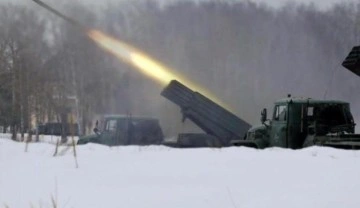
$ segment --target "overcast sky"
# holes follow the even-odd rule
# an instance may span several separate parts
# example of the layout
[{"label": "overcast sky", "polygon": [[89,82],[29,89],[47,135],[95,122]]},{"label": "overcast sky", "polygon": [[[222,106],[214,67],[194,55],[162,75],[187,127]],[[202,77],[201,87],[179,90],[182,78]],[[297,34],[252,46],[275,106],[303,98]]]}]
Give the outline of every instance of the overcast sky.
[{"label": "overcast sky", "polygon": [[[289,2],[304,3],[308,4],[309,3],[314,2],[315,5],[322,9],[326,9],[330,7],[335,3],[340,2],[354,2],[359,0],[237,0],[240,1],[251,1],[265,3],[273,7],[278,7],[283,5]],[[91,4],[104,4],[104,2],[111,1],[132,1],[130,0],[60,0],[64,2],[67,1],[78,1]],[[27,3],[31,2],[31,0],[0,0],[1,3],[6,2]],[[181,0],[153,0],[156,1],[164,2],[175,1],[183,1]],[[53,0],[42,0],[45,2],[51,2],[55,0]],[[207,1],[205,0],[199,0],[202,1]]]},{"label": "overcast sky", "polygon": [[354,2],[357,0],[254,0],[252,1],[259,2],[264,2],[270,5],[277,7],[285,4],[289,2],[305,3],[308,4],[313,2],[315,4],[321,8],[324,9],[331,7],[334,3],[343,2]]}]

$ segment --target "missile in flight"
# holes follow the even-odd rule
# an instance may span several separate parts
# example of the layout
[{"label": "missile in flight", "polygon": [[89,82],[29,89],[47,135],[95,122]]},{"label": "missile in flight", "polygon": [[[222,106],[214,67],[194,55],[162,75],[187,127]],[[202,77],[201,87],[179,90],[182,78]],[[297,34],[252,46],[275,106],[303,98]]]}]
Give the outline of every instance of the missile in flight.
[{"label": "missile in flight", "polygon": [[53,8],[47,4],[39,0],[32,0],[36,3],[42,7],[55,14],[59,17],[71,24],[77,28],[82,30],[86,31],[89,30],[75,20],[63,14],[57,10]]}]

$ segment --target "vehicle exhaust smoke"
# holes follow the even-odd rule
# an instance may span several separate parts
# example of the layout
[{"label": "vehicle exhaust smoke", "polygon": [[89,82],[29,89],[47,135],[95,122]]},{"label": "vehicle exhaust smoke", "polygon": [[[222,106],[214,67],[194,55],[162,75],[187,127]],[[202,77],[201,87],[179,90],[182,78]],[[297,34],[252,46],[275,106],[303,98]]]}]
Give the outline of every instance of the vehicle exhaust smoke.
[{"label": "vehicle exhaust smoke", "polygon": [[177,80],[191,89],[202,94],[229,111],[234,112],[231,108],[207,90],[194,83],[187,78],[178,74],[173,70],[156,60],[140,50],[128,44],[106,34],[98,30],[90,29],[86,28],[76,21],[64,15],[58,11],[43,2],[39,0],[32,0],[35,2],[63,19],[82,31],[86,33],[89,38],[94,41],[97,45],[113,55],[124,62],[128,64],[133,66],[133,68],[146,75],[156,81],[163,86],[167,85],[173,80]]}]

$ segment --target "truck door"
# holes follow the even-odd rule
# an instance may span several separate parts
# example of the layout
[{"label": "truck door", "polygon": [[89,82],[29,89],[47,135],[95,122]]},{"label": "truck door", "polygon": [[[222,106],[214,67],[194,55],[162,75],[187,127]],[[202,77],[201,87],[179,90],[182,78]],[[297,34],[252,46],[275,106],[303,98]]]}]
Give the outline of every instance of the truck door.
[{"label": "truck door", "polygon": [[309,125],[312,121],[313,109],[308,103],[298,103],[296,104],[292,103],[294,104],[289,104],[288,111],[288,133],[287,137],[288,143],[288,148],[296,149],[304,147],[303,146],[303,144],[307,135]]},{"label": "truck door", "polygon": [[288,105],[285,103],[286,104],[281,104],[275,105],[271,127],[270,135],[271,137],[270,142],[271,146],[284,147],[288,147],[287,134]]},{"label": "truck door", "polygon": [[129,127],[132,121],[133,120],[129,117],[125,117],[118,120],[118,125],[116,137],[116,141],[118,145],[126,145],[130,144],[129,137],[130,137],[129,132]]}]

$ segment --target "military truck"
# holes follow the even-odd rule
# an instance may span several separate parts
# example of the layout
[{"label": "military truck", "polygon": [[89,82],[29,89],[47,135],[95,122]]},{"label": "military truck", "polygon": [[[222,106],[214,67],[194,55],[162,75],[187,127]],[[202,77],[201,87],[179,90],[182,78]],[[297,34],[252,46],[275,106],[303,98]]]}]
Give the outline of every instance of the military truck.
[{"label": "military truck", "polygon": [[[238,146],[250,146],[260,148],[270,147],[274,146],[291,148],[295,149],[315,145],[328,146],[347,149],[360,149],[360,134],[354,134],[355,125],[353,117],[351,113],[349,103],[340,101],[322,100],[315,100],[307,98],[289,98],[276,101],[271,119],[267,120],[267,112],[265,108],[261,114],[261,121],[263,125],[251,128],[246,134],[244,139],[233,140],[231,143]],[[341,65],[360,77],[360,46],[354,46]]]},{"label": "military truck", "polygon": [[263,109],[261,116],[262,125],[251,128],[246,134],[245,138],[231,141],[234,146],[246,146],[258,148],[275,147],[280,147],[296,149],[316,145],[356,149],[360,148],[360,135],[354,134],[355,124],[350,109],[349,103],[332,100],[316,100],[309,98],[295,98],[289,97],[275,102],[271,118],[267,120],[267,110]]},{"label": "military truck", "polygon": [[[171,101],[180,106],[184,118],[189,119],[199,126],[206,133],[201,135],[202,141],[209,141],[202,144],[203,147],[224,147],[233,145],[238,146],[244,146],[258,148],[279,147],[296,149],[316,145],[356,149],[360,148],[360,135],[354,133],[355,123],[352,115],[350,111],[350,106],[347,102],[331,100],[317,100],[309,98],[294,98],[290,96],[284,99],[276,101],[271,118],[267,120],[267,111],[265,108],[261,113],[261,125],[250,128],[249,124],[215,103],[198,92],[194,92],[174,79],[163,91],[162,95]],[[181,134],[176,141],[166,142],[163,144],[173,147],[198,147],[200,146],[196,143],[200,135],[185,134]]]},{"label": "military truck", "polygon": [[152,145],[161,144],[163,141],[163,133],[159,123],[159,120],[155,118],[126,115],[105,115],[101,122],[96,121],[96,126],[94,129],[94,134],[85,136],[79,139],[77,144],[95,143],[102,144],[110,146],[123,145]]}]

